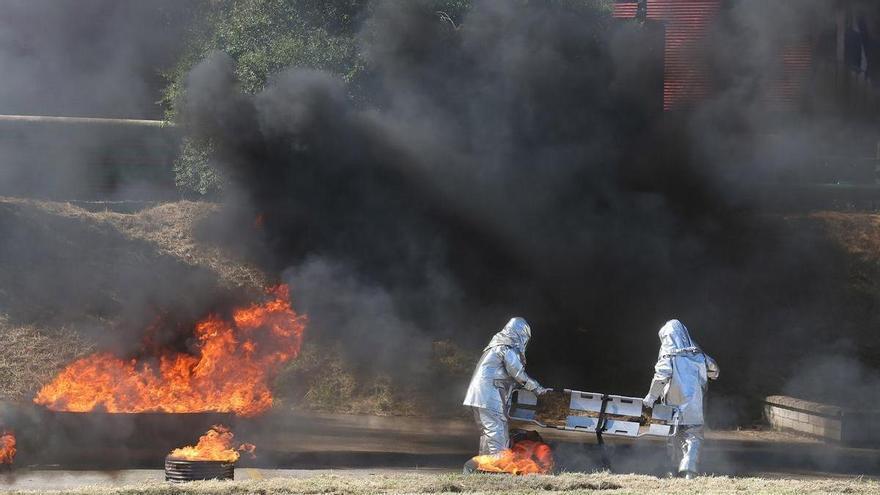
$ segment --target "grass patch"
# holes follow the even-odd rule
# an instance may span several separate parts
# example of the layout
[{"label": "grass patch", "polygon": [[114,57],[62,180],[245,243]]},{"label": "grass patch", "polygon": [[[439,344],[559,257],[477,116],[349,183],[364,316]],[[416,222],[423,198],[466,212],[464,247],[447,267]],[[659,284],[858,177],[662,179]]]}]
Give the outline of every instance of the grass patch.
[{"label": "grass patch", "polygon": [[32,397],[40,384],[46,382],[71,361],[89,353],[93,350],[90,344],[80,337],[78,333],[70,329],[49,330],[28,325],[15,325],[9,322],[5,315],[0,314],[0,334],[3,338],[3,351],[0,357],[0,400],[16,401]]},{"label": "grass patch", "polygon": [[210,245],[197,238],[198,224],[221,210],[221,205],[209,202],[180,201],[161,204],[133,213],[121,213],[110,211],[89,211],[69,203],[13,198],[0,198],[0,202],[17,205],[57,217],[80,221],[87,225],[96,225],[110,227],[129,239],[145,241],[153,245],[158,253],[170,256],[184,263],[205,268],[216,273],[221,282],[230,286],[252,289],[259,293],[268,283],[267,276],[256,267],[226,252],[219,246]]},{"label": "grass patch", "polygon": [[[461,407],[461,396],[455,385],[468,382],[480,350],[465,350],[450,341],[432,341],[432,353],[427,363],[427,375],[422,382],[400,383],[387,374],[370,370],[356,370],[346,359],[341,343],[317,338],[307,331],[302,352],[296,360],[292,361],[276,380],[274,389],[279,407],[293,405],[296,409],[319,412],[375,415],[380,416],[418,416],[471,418],[471,410]],[[424,388],[424,382],[438,385]],[[452,384],[452,390],[441,387]]]},{"label": "grass patch", "polygon": [[[109,210],[92,211],[69,203],[6,197],[0,197],[0,230],[16,234],[0,245],[0,326],[5,352],[0,353],[0,400],[26,402],[65,365],[90,352],[105,349],[132,351],[136,345],[128,346],[113,337],[116,330],[124,327],[136,340],[138,330],[159,313],[177,308],[190,317],[204,316],[191,309],[215,300],[214,296],[249,294],[251,299],[259,296],[272,279],[247,257],[247,250],[227,249],[221,239],[210,237],[211,225],[225,220],[221,205],[209,202],[179,201],[159,204],[127,214]],[[278,379],[275,388],[278,406],[325,412],[384,415],[410,415],[463,414],[458,395],[442,403],[446,408],[438,411],[438,388],[424,390],[416,384],[395,383],[389,376],[352,368],[338,342],[317,338],[307,331],[303,352]],[[433,383],[454,384],[467,382],[479,350],[464,350],[448,340],[433,343],[429,373]],[[185,294],[186,303],[179,304],[175,294]],[[241,235],[257,235],[244,230]]]},{"label": "grass patch", "polygon": [[[137,336],[128,339],[118,330],[137,330],[168,310],[184,322],[199,316],[200,307],[208,308],[212,302],[248,292],[258,293],[263,275],[214,246],[199,241],[196,230],[199,222],[217,211],[217,205],[184,201],[159,205],[130,215],[108,211],[94,212],[66,203],[0,197],[0,229],[5,236],[0,244],[0,333],[4,349],[0,356],[0,400],[28,402],[40,387],[68,363],[90,352],[107,348],[129,351],[137,344]],[[181,303],[178,293],[187,295]]]},{"label": "grass patch", "polygon": [[91,495],[141,495],[202,494],[223,495],[256,494],[266,495],[285,494],[337,494],[344,495],[474,493],[534,494],[539,493],[596,493],[607,494],[652,493],[677,494],[729,493],[804,494],[835,493],[879,493],[880,485],[877,481],[856,478],[844,480],[773,480],[754,478],[705,477],[696,480],[664,479],[641,475],[615,475],[606,473],[578,474],[569,473],[556,476],[528,476],[518,477],[491,475],[426,474],[389,474],[379,475],[357,474],[323,475],[274,479],[262,481],[215,482],[201,482],[178,486],[157,482],[128,487],[87,487],[61,492],[40,492]]}]

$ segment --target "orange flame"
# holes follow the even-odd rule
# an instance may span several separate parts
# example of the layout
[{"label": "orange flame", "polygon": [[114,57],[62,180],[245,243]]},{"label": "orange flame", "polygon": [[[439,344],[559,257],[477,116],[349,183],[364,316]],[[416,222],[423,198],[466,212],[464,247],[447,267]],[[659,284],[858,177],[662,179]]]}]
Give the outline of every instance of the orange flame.
[{"label": "orange flame", "polygon": [[174,450],[169,454],[170,458],[181,460],[203,460],[235,462],[240,458],[240,452],[246,452],[253,455],[256,447],[252,444],[243,444],[236,448],[231,447],[234,435],[230,429],[221,425],[214,425],[205,435],[201,436],[196,446],[188,446]]},{"label": "orange flame", "polygon": [[9,432],[3,432],[0,436],[0,465],[11,465],[13,462],[17,451],[16,446],[16,439],[13,433]]},{"label": "orange flame", "polygon": [[99,353],[78,360],[69,365],[36,395],[34,402],[56,411],[85,412],[100,410],[112,413],[164,412],[169,413],[204,412],[231,412],[243,416],[253,416],[270,408],[274,400],[268,384],[281,366],[299,354],[306,317],[298,316],[290,306],[288,286],[281,285],[269,290],[270,299],[264,303],[234,310],[231,322],[213,314],[197,323],[194,332],[199,348],[198,355],[167,353],[159,357],[158,365],[132,360],[126,361],[107,353]]},{"label": "orange flame", "polygon": [[545,443],[529,440],[524,440],[514,444],[512,448],[493,455],[483,455],[474,457],[473,460],[476,464],[479,471],[497,473],[507,473],[516,475],[531,474],[547,474],[551,472],[554,465],[554,461],[550,447]]}]

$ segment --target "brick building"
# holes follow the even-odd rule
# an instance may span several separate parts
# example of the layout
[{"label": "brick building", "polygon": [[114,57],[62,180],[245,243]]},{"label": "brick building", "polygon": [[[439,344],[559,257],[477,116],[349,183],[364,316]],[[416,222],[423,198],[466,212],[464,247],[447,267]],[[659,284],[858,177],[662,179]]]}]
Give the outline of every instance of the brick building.
[{"label": "brick building", "polygon": [[[770,107],[784,110],[806,105],[829,110],[828,106],[877,110],[880,106],[877,89],[880,84],[880,9],[877,2],[828,0],[828,10],[833,13],[825,22],[787,33],[785,23],[780,23],[778,44],[772,47],[774,62],[768,66],[767,83],[762,96]],[[732,12],[745,3],[737,0],[617,0],[614,5],[613,16],[619,19],[630,19],[656,24],[664,30],[664,52],[663,108],[668,111],[686,107],[710,96],[724,84],[714,79],[708,61],[704,59],[707,45],[722,23],[731,22]],[[781,9],[799,9],[798,0],[766,0],[762,2],[751,2],[748,8],[766,9],[769,15],[778,15]],[[834,105],[826,105],[817,100],[834,101]],[[776,11],[768,8],[771,2],[776,6]]]}]

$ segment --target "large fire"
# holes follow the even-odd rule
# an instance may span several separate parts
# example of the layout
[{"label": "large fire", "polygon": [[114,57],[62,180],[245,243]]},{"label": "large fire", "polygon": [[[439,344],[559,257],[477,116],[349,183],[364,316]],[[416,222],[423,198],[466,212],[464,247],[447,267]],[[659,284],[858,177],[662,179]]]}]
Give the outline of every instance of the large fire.
[{"label": "large fire", "polygon": [[204,412],[230,412],[250,417],[266,410],[274,403],[269,382],[282,365],[299,354],[306,318],[297,315],[291,307],[288,286],[281,285],[267,291],[271,297],[265,302],[233,310],[231,322],[211,314],[196,324],[194,334],[198,342],[197,355],[167,351],[158,357],[158,363],[121,359],[108,353],[98,353],[73,362],[50,383],[44,386],[33,401],[55,411],[85,412],[98,410],[114,413],[164,412],[169,413]]},{"label": "large fire", "polygon": [[16,439],[13,433],[9,432],[2,432],[0,435],[0,465],[9,465],[13,463],[17,451],[16,448]]},{"label": "large fire", "polygon": [[169,458],[180,460],[194,460],[236,462],[240,457],[240,452],[253,453],[256,447],[252,444],[242,444],[236,448],[232,447],[234,436],[231,430],[221,425],[214,425],[205,435],[201,436],[196,446],[188,446],[174,450],[169,454]]},{"label": "large fire", "polygon": [[496,473],[506,473],[518,475],[529,474],[547,474],[551,472],[554,466],[554,459],[550,448],[546,443],[530,440],[522,440],[514,444],[512,448],[493,455],[483,455],[474,457],[473,461],[478,471]]}]

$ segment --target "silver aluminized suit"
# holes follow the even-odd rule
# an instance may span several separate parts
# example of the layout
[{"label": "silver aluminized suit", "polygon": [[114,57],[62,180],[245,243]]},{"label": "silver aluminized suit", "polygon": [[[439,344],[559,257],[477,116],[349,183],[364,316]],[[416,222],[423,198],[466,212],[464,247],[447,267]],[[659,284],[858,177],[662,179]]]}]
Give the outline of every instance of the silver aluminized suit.
[{"label": "silver aluminized suit", "polygon": [[719,375],[718,365],[692,340],[686,327],[679,320],[670,320],[659,331],[661,345],[650,390],[644,401],[649,407],[659,398],[663,403],[677,407],[679,411],[679,427],[677,433],[670,441],[670,454],[680,473],[698,473],[700,452],[703,439],[704,410],[704,399],[709,379],[717,379]]},{"label": "silver aluminized suit", "polygon": [[525,351],[532,332],[528,324],[523,318],[514,317],[490,341],[477,364],[471,379],[463,404],[473,408],[475,419],[481,430],[479,455],[496,454],[509,447],[508,420],[506,414],[511,395],[516,386],[539,392],[543,390],[537,382],[525,373]]}]

